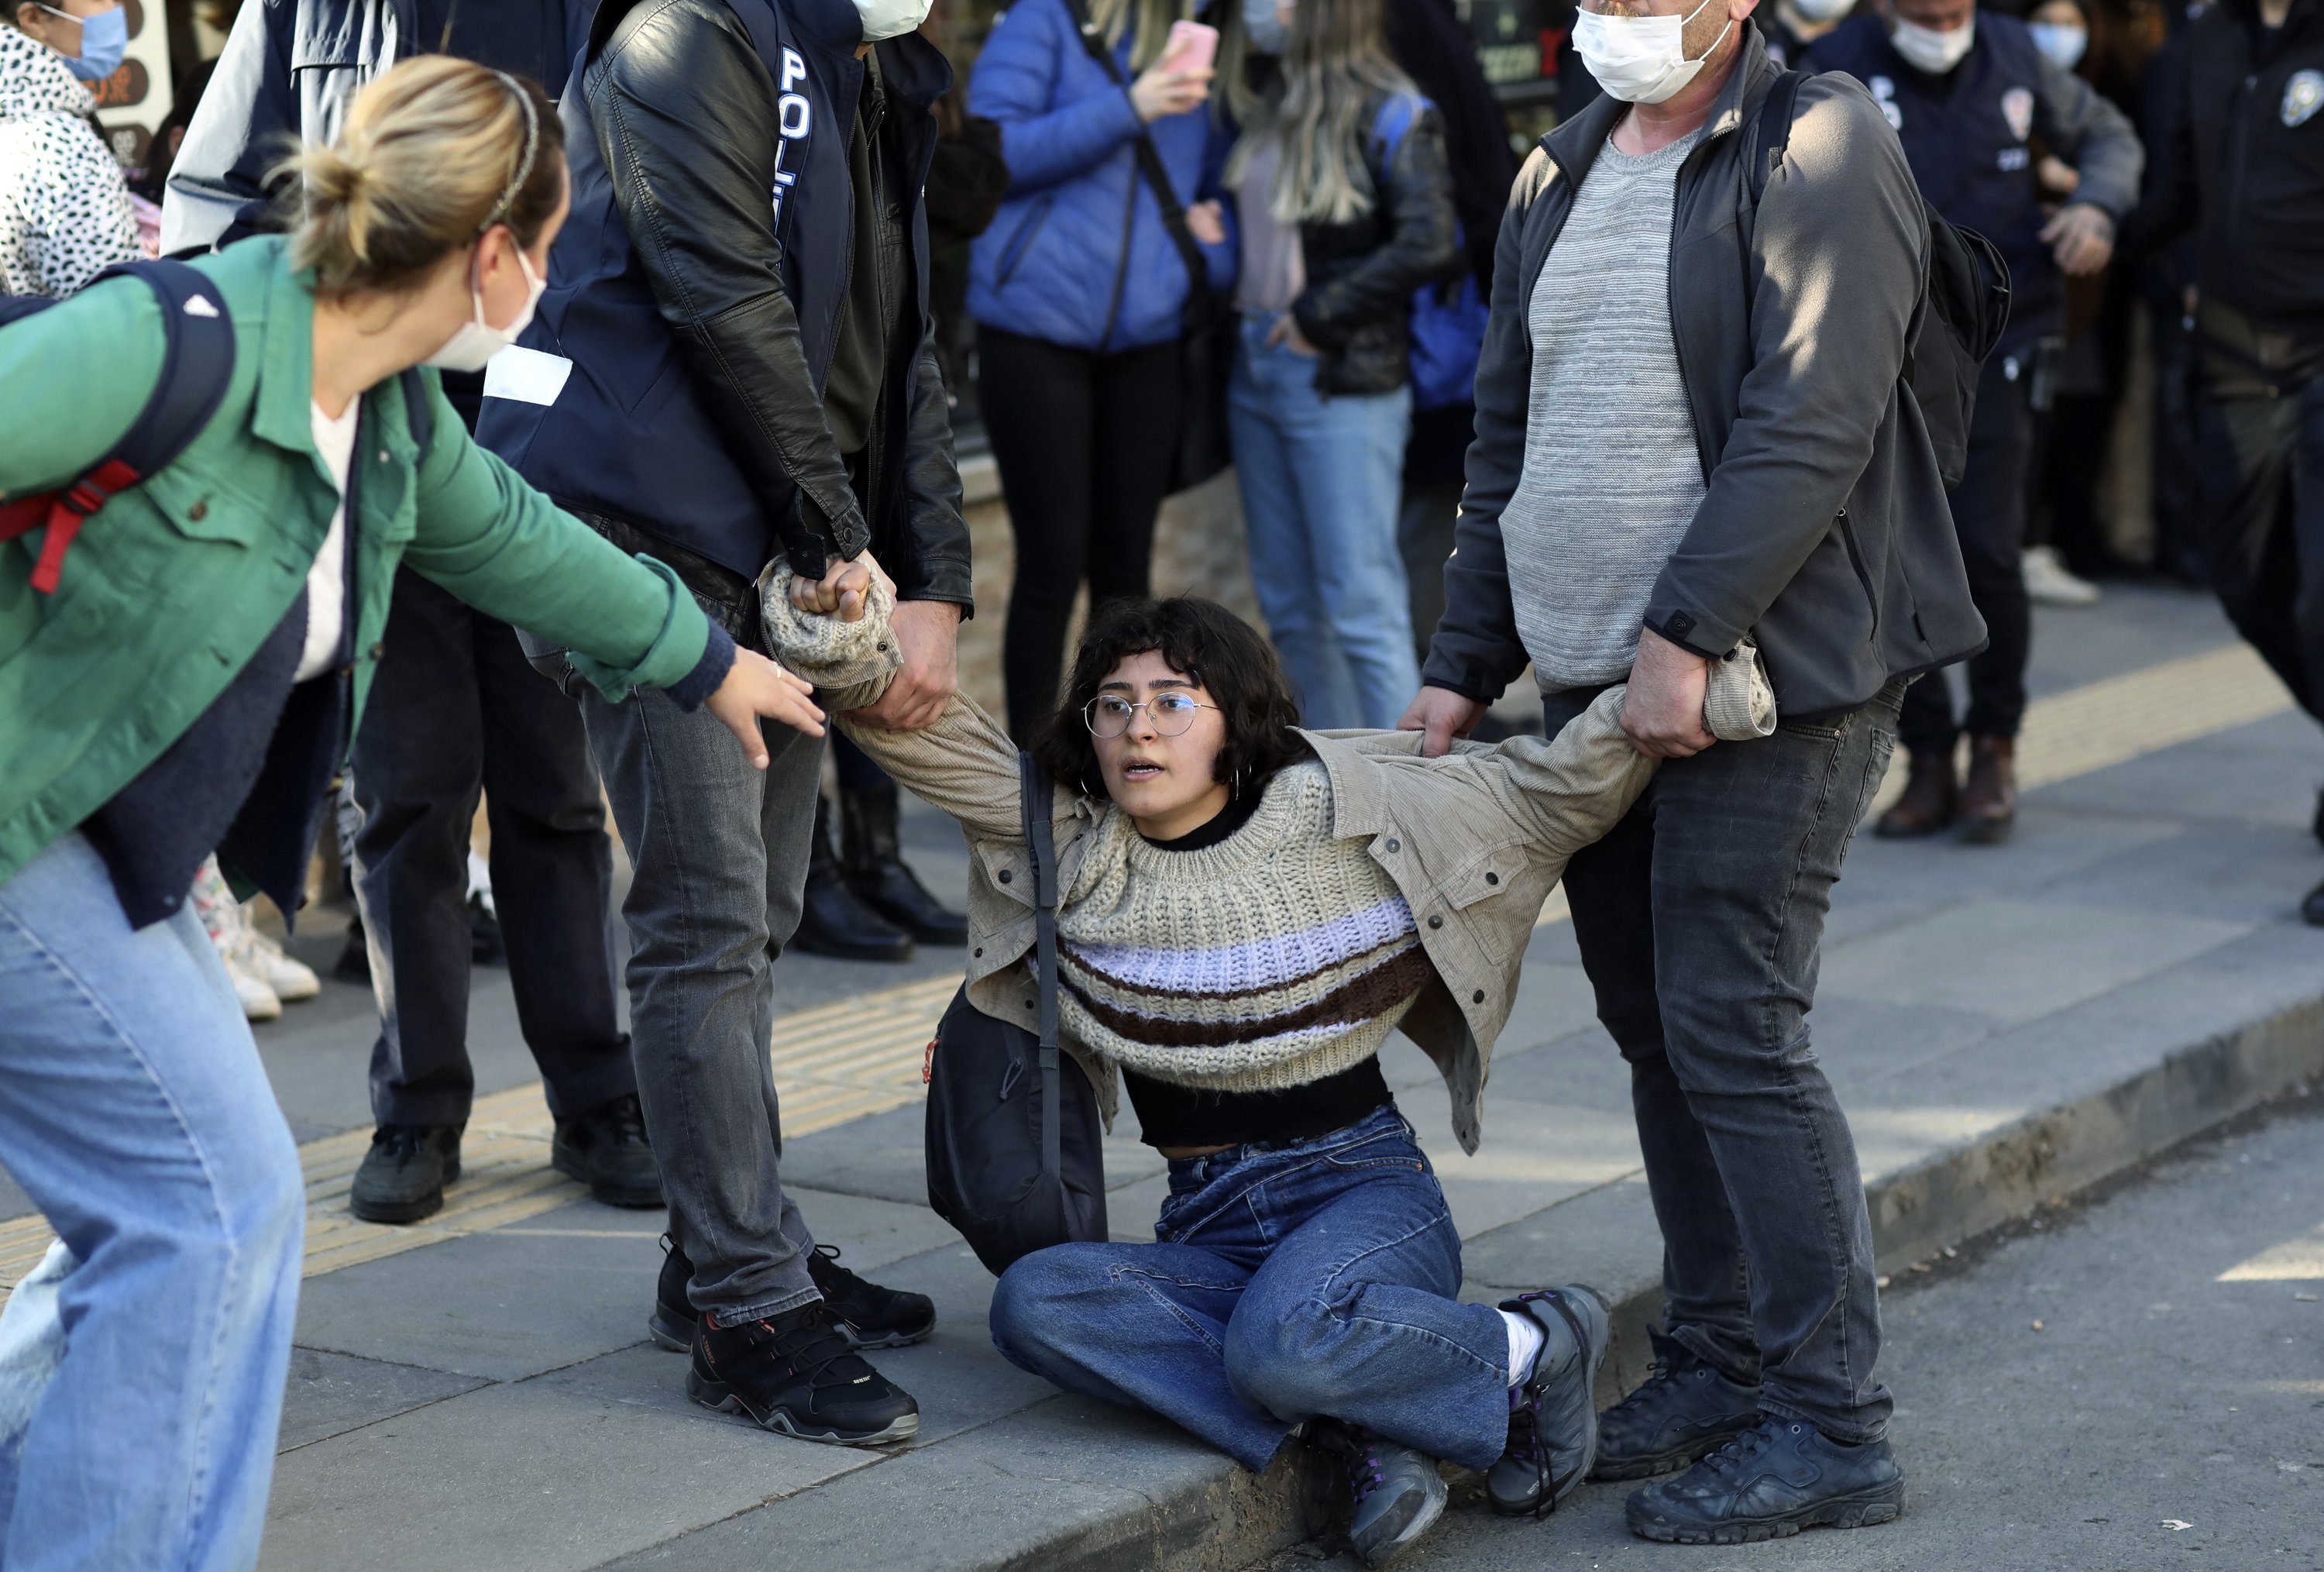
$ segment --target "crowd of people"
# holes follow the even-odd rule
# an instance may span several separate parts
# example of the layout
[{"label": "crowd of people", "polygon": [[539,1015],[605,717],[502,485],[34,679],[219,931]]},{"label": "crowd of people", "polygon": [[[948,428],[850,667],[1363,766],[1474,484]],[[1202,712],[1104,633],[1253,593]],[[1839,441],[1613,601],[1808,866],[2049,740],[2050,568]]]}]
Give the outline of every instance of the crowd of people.
[{"label": "crowd of people", "polygon": [[[1069,1390],[1166,1416],[1254,1470],[1304,1447],[1337,1471],[1355,1549],[1378,1566],[1425,1536],[1446,1504],[1440,1459],[1482,1471],[1493,1511],[1540,1516],[1589,1478],[1636,1480],[1628,1523],[1650,1540],[1725,1543],[1902,1512],[1866,1201],[1848,1122],[1809,1047],[1821,930],[1849,843],[1902,744],[1908,781],[1878,834],[2006,837],[2034,598],[2086,605],[2132,566],[2104,501],[2132,368],[2152,380],[2150,574],[2207,585],[2306,709],[2324,709],[2324,2],[2107,0],[1585,0],[1572,19],[1554,129],[1517,149],[1448,0],[1019,0],[956,76],[926,0],[392,0],[245,4],[138,194],[98,134],[89,88],[122,64],[119,0],[0,5],[0,1159],[60,1236],[0,1318],[1,1566],[244,1567],[256,1559],[297,1294],[304,1203],[298,1156],[246,1026],[321,990],[244,898],[297,920],[319,844],[343,866],[355,916],[341,969],[374,985],[373,1133],[348,1206],[391,1226],[441,1209],[470,1116],[469,967],[497,949],[555,1121],[552,1163],[606,1203],[669,1214],[648,1324],[696,1401],[804,1440],[879,1447],[918,1435],[919,1405],[865,1355],[929,1336],[936,1307],[851,1271],[787,1192],[770,1042],[786,950],[883,960],[961,946],[964,1010],[1031,1033],[1053,1019],[1074,1085],[1109,1123],[1125,1098],[1171,1174],[1152,1244],[1064,1237],[1001,1272],[989,1329],[1004,1357]],[[1666,1265],[1653,1375],[1600,1414],[1608,1308],[1577,1283],[1468,1305],[1445,1197],[1375,1057],[1400,1028],[1436,1062],[1470,1151],[1541,902],[1562,882],[1600,1015],[1626,1062]],[[1016,537],[999,720],[959,689],[958,626],[974,609],[954,411],[973,390]],[[1210,600],[1150,595],[1162,500],[1232,466],[1263,633]],[[958,819],[972,848],[966,911],[938,902],[901,855],[899,786]],[[630,868],[617,974],[609,811]],[[1529,671],[1539,728],[1488,713]]]}]

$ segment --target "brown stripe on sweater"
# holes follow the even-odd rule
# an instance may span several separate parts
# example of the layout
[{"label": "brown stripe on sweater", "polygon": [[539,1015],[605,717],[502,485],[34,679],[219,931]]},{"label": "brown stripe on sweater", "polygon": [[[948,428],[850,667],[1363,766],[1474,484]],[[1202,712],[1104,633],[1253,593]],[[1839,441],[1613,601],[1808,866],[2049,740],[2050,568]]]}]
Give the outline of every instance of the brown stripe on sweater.
[{"label": "brown stripe on sweater", "polygon": [[1425,950],[1416,945],[1310,1004],[1288,1012],[1249,1021],[1215,1022],[1150,1017],[1124,1011],[1087,996],[1066,977],[1059,979],[1065,991],[1098,1023],[1123,1038],[1142,1044],[1170,1048],[1226,1047],[1321,1025],[1348,1025],[1376,1019],[1412,997],[1435,975]]},{"label": "brown stripe on sweater", "polygon": [[1181,989],[1139,984],[1123,979],[1092,963],[1068,941],[1060,940],[1061,955],[1068,966],[1120,993],[1142,998],[1226,1002],[1286,992],[1307,985],[1330,970],[1390,952],[1399,948],[1417,948],[1416,929],[1408,929],[1396,938],[1365,951],[1318,966],[1315,970],[1257,987],[1226,990]]}]

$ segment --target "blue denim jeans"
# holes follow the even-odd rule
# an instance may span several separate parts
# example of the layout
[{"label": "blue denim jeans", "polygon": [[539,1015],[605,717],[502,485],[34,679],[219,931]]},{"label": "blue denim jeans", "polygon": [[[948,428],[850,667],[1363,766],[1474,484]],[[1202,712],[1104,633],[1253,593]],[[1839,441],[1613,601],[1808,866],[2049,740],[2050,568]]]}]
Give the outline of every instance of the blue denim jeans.
[{"label": "blue denim jeans", "polygon": [[1316,358],[1264,342],[1274,319],[1255,315],[1245,319],[1230,391],[1230,423],[1257,594],[1272,638],[1302,698],[1304,724],[1317,728],[1392,727],[1419,687],[1406,576],[1397,541],[1401,477],[1412,405],[1408,386],[1388,394],[1323,397],[1314,386]]},{"label": "blue denim jeans", "polygon": [[1501,1315],[1490,1306],[1460,1303],[1461,1244],[1440,1188],[1409,1127],[1391,1105],[1330,1135],[1277,1148],[1247,1144],[1204,1158],[1173,1160],[1155,1244],[1075,1243],[1046,1249],[1019,1261],[1000,1279],[990,1313],[994,1344],[1010,1362],[1073,1392],[1164,1415],[1255,1471],[1264,1468],[1296,1425],[1318,1415],[1365,1425],[1391,1439],[1477,1469],[1490,1466],[1504,1448],[1508,1421],[1508,1336]]},{"label": "blue denim jeans", "polygon": [[299,1158],[222,966],[189,904],[161,924],[130,929],[99,856],[75,833],[49,847],[0,889],[0,1159],[78,1260],[56,1289],[65,1352],[30,1404],[18,1456],[0,1458],[0,1498],[12,1501],[0,1559],[12,1572],[55,1567],[227,1569],[251,1567],[257,1558],[295,1314],[305,1209]]}]

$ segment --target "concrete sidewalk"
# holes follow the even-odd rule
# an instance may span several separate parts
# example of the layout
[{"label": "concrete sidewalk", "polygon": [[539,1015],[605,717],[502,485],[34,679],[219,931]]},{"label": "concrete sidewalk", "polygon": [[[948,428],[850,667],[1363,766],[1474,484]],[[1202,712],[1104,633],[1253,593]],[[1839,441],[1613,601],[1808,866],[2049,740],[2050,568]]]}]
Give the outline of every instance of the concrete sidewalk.
[{"label": "concrete sidewalk", "polygon": [[[938,1299],[940,1330],[926,1345],[878,1357],[922,1402],[925,1429],[914,1447],[877,1454],[788,1442],[688,1404],[679,1360],[644,1340],[659,1219],[595,1207],[545,1170],[545,1127],[499,976],[480,973],[476,1034],[502,1170],[464,1225],[309,1261],[266,1558],[280,1567],[1242,1567],[1298,1537],[1288,1469],[1253,1479],[1167,1426],[1068,1398],[1001,1362],[983,1332],[990,1278],[923,1203],[916,1057],[957,962],[938,954],[906,971],[785,961],[786,999],[807,1010],[777,1041],[778,1083],[805,1124],[785,1156],[809,1223],[857,1269]],[[2096,611],[2043,614],[2025,756],[2038,785],[2008,847],[1858,842],[1831,920],[1815,1023],[1817,1048],[1855,1123],[1886,1270],[1893,1271],[2231,1114],[2324,1064],[2324,935],[2299,925],[2294,908],[2324,865],[2307,828],[2324,742],[2198,597],[2114,588]],[[1434,1068],[1399,1037],[1384,1058],[1391,1080],[1436,1161],[1463,1238],[1474,1298],[1574,1278],[1596,1283],[1619,1306],[1609,1390],[1644,1373],[1643,1324],[1655,1311],[1660,1247],[1639,1175],[1625,1068],[1594,1016],[1565,924],[1536,929],[1521,1000],[1497,1054],[1480,1152],[1461,1155]],[[317,1175],[362,1142],[368,997],[338,988],[261,1036]],[[1148,1237],[1164,1178],[1127,1118],[1107,1150],[1116,1233]],[[946,826],[920,814],[910,833],[956,892],[963,856]],[[0,1229],[0,1254],[37,1241],[36,1218]],[[328,1180],[317,1177],[317,1235],[329,1234]]]}]

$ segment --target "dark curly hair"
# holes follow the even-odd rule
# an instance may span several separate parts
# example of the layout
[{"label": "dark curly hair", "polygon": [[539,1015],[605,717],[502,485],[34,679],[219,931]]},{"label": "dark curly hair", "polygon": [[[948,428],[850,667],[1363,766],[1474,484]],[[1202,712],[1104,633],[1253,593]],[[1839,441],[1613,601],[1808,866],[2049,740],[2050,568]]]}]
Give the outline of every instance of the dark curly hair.
[{"label": "dark curly hair", "polygon": [[1129,598],[1108,602],[1094,612],[1075,656],[1065,691],[1056,712],[1038,726],[1029,749],[1056,781],[1102,800],[1109,796],[1083,712],[1103,683],[1124,661],[1148,652],[1157,652],[1170,669],[1205,689],[1222,712],[1226,738],[1214,763],[1213,780],[1249,791],[1263,790],[1275,772],[1311,753],[1292,729],[1299,720],[1299,707],[1273,647],[1244,621],[1217,603],[1192,596],[1165,599]]}]

